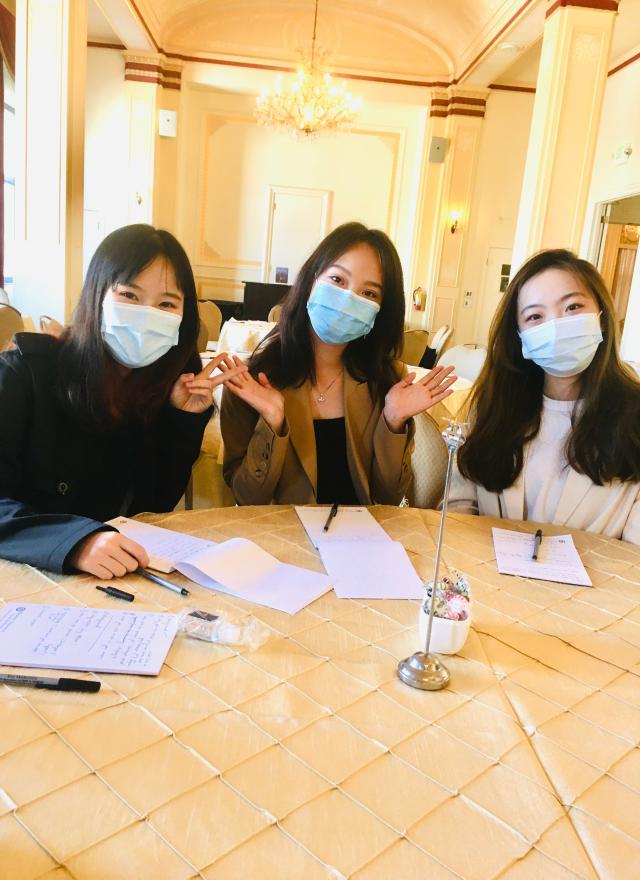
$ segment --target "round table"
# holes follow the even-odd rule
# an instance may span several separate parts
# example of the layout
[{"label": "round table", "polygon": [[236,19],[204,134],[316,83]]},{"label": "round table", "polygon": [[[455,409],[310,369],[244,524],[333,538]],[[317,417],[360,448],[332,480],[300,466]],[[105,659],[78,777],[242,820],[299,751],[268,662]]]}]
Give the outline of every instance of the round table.
[{"label": "round table", "polygon": [[[248,609],[272,629],[272,637],[256,651],[241,651],[178,636],[158,677],[99,675],[104,686],[96,695],[0,687],[0,877],[60,880],[181,880],[194,877],[281,880],[351,877],[361,880],[484,880],[490,878],[603,878],[636,880],[640,868],[640,548],[578,531],[574,538],[595,587],[589,589],[498,575],[488,519],[449,515],[444,561],[468,573],[474,596],[473,629],[462,652],[445,660],[452,674],[449,689],[433,693],[411,690],[396,678],[397,661],[417,649],[417,602],[339,600],[330,592],[293,617],[192,586],[190,601],[132,575],[125,586],[136,594],[135,609]],[[224,508],[145,518],[216,541],[242,534],[283,560],[321,571],[320,561],[291,507]],[[61,577],[0,560],[1,600],[115,607],[88,576]],[[422,577],[431,575],[438,515],[431,511],[375,506],[371,511],[392,537],[402,542]]]}]

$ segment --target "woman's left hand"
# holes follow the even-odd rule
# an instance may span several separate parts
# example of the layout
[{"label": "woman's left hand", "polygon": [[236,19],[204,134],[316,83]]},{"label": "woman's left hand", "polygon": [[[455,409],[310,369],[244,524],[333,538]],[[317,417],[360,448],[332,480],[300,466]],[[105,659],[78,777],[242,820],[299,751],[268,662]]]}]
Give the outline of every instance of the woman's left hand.
[{"label": "woman's left hand", "polygon": [[[199,414],[203,412],[212,405],[212,393],[215,388],[234,376],[247,371],[247,366],[243,364],[235,364],[228,353],[224,352],[213,358],[199,374],[182,374],[175,383],[170,394],[170,403],[176,408],[187,412]],[[222,364],[226,371],[214,376],[210,375]]]},{"label": "woman's left hand", "polygon": [[419,413],[427,410],[447,397],[452,393],[451,387],[458,377],[452,374],[454,367],[435,367],[422,379],[416,382],[414,372],[409,373],[389,389],[385,398],[384,416],[390,430],[395,433],[402,433],[408,420]]}]

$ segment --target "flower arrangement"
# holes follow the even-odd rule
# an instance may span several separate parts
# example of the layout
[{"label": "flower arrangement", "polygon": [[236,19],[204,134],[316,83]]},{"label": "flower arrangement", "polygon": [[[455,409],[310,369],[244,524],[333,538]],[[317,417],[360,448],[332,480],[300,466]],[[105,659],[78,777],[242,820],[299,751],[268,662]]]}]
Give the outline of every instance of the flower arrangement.
[{"label": "flower arrangement", "polygon": [[[434,617],[457,621],[466,621],[470,616],[470,588],[465,576],[452,569],[449,574],[444,576],[440,579],[436,589]],[[423,605],[426,611],[429,609],[433,593],[433,585],[430,581],[426,586],[426,593]]]}]

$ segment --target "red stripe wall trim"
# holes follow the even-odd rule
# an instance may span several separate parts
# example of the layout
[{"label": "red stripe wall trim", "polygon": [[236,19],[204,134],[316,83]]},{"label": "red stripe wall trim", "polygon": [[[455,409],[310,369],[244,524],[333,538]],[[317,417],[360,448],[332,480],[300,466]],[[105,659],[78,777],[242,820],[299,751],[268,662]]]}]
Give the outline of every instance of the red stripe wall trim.
[{"label": "red stripe wall trim", "polygon": [[549,18],[557,9],[561,8],[572,7],[598,9],[617,12],[618,6],[618,0],[557,0],[546,10],[545,18]]},{"label": "red stripe wall trim", "polygon": [[611,76],[616,73],[633,63],[640,59],[640,53],[638,53],[631,57],[614,68],[610,71],[606,75]]},{"label": "red stripe wall trim", "polygon": [[535,94],[537,88],[533,87],[519,86],[493,83],[488,86],[489,89],[494,90],[499,90],[520,92],[531,93]]}]

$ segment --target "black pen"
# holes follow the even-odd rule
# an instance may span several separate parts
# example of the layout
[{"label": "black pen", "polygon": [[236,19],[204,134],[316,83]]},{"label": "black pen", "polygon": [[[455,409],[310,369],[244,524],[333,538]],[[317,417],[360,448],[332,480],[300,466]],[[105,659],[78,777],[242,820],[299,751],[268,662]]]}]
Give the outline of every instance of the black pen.
[{"label": "black pen", "polygon": [[104,587],[96,584],[96,589],[100,590],[109,596],[131,602],[135,599],[135,595],[125,591],[119,589],[114,587]]},{"label": "black pen", "polygon": [[39,689],[66,691],[97,692],[101,686],[101,681],[67,678],[56,678],[0,673],[0,683],[31,687]]},{"label": "black pen", "polygon": [[537,560],[538,556],[538,552],[540,547],[543,535],[542,534],[542,530],[538,529],[535,534],[534,542],[534,546],[532,556],[532,560]]},{"label": "black pen", "polygon": [[328,531],[331,524],[332,519],[337,515],[338,509],[338,503],[334,503],[331,508],[330,512],[326,521],[323,528],[323,531],[326,532]]},{"label": "black pen", "polygon": [[180,586],[157,575],[151,573],[146,569],[139,567],[134,573],[183,596],[187,596],[191,594],[187,589]]}]

